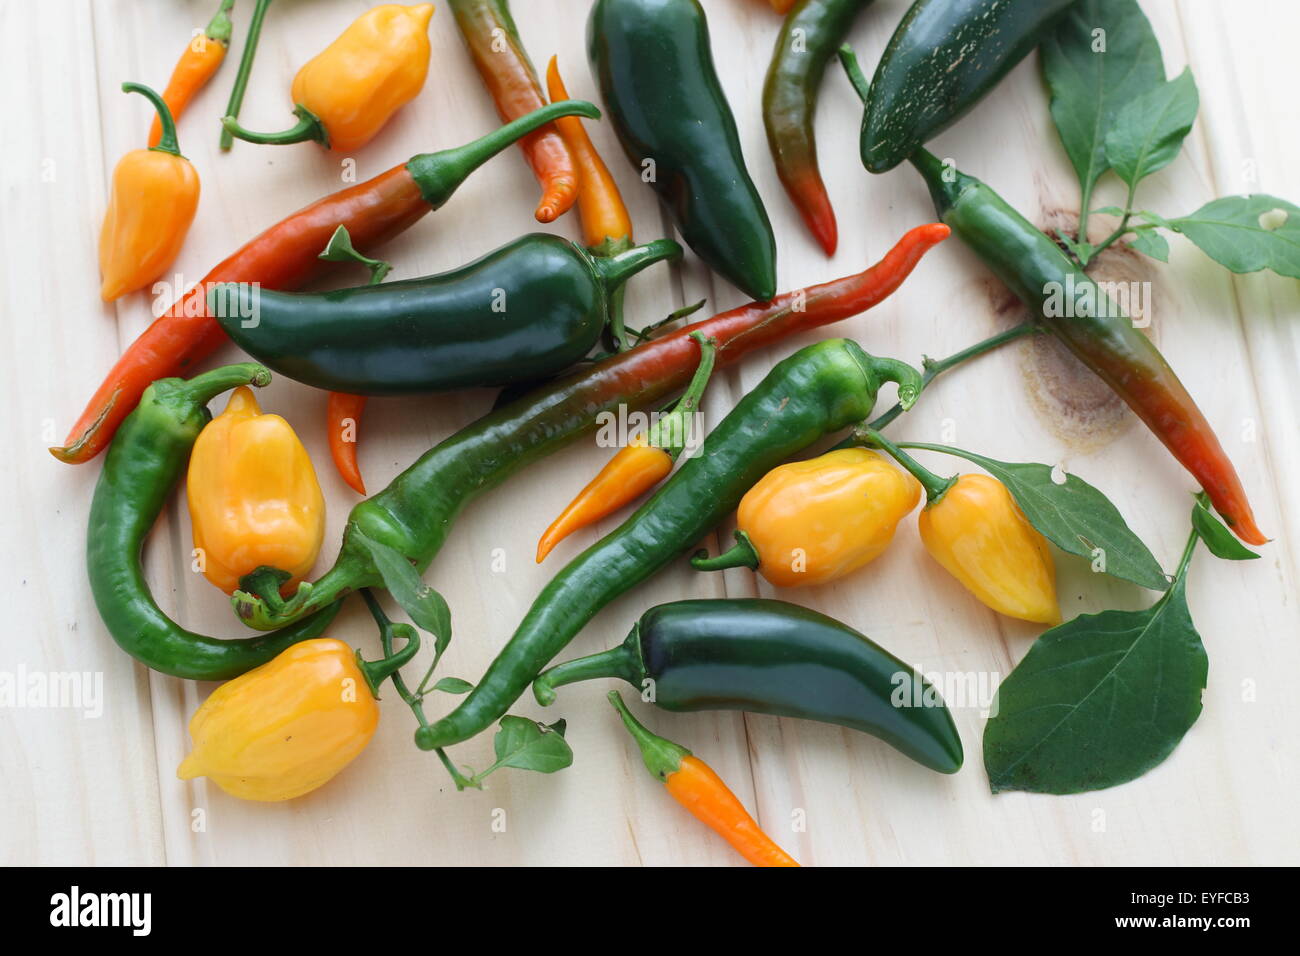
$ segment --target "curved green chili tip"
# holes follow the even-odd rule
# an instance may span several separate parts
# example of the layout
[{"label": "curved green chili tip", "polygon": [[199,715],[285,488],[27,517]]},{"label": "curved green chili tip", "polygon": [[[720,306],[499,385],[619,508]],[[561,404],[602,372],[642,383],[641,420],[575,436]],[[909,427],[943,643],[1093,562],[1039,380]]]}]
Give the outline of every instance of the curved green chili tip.
[{"label": "curved green chili tip", "polygon": [[293,111],[298,118],[298,122],[288,129],[280,132],[267,134],[250,131],[241,126],[234,115],[225,115],[221,121],[224,128],[231,136],[252,143],[266,145],[286,145],[309,141],[318,143],[325,148],[329,148],[329,136],[322,120],[304,106],[296,104]]},{"label": "curved green chili tip", "polygon": [[174,117],[162,96],[146,85],[133,82],[124,82],[121,88],[123,92],[143,94],[151,102],[158,114],[161,126],[161,137],[157,145],[149,148],[151,150],[181,156]]}]

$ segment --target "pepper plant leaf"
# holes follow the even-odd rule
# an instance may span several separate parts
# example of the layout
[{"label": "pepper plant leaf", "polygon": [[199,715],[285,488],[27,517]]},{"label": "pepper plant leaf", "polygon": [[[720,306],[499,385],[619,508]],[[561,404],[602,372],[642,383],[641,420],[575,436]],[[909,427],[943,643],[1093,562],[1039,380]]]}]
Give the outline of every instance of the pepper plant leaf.
[{"label": "pepper plant leaf", "polygon": [[1067,154],[1077,174],[1085,197],[1090,197],[1093,185],[1109,166],[1104,142],[1121,108],[1163,83],[1165,78],[1160,47],[1147,18],[1135,0],[1079,0],[1061,18],[1042,44],[1042,67],[1051,97],[1050,111]]},{"label": "pepper plant leaf", "polygon": [[1232,560],[1245,560],[1258,559],[1260,555],[1246,548],[1239,540],[1208,507],[1208,498],[1203,492],[1197,495],[1197,501],[1192,513],[1192,521],[1193,527],[1210,552],[1221,559]]},{"label": "pepper plant leaf", "polygon": [[985,766],[992,792],[1016,790],[1066,795],[1107,788],[1135,779],[1166,759],[1200,715],[1209,661],[1186,604],[1184,565],[1171,587],[1150,609],[1135,612],[1111,610],[1077,617],[1042,634],[999,688],[983,739]]},{"label": "pepper plant leaf", "polygon": [[1199,105],[1199,96],[1190,69],[1186,69],[1176,79],[1158,85],[1136,97],[1120,108],[1113,125],[1105,135],[1104,148],[1106,160],[1118,177],[1132,189],[1142,179],[1167,165],[1176,157],[1195,120]]},{"label": "pepper plant leaf", "polygon": [[1268,269],[1285,276],[1300,278],[1300,208],[1285,200],[1265,194],[1223,197],[1210,202],[1188,216],[1169,220],[1167,226],[1187,237],[1209,256],[1234,273],[1248,273]]},{"label": "pepper plant leaf", "polygon": [[1157,231],[1155,227],[1139,227],[1129,241],[1129,244],[1133,249],[1167,264],[1170,250],[1168,242],[1162,234]]},{"label": "pepper plant leaf", "polygon": [[435,664],[450,643],[452,632],[450,609],[442,595],[424,582],[410,561],[397,550],[358,531],[353,531],[354,536],[366,549],[387,590],[418,626],[434,636],[435,650]]},{"label": "pepper plant leaf", "polygon": [[447,676],[438,680],[434,685],[432,690],[457,695],[465,694],[473,689],[474,685],[462,679],[451,676]]},{"label": "pepper plant leaf", "polygon": [[900,442],[902,448],[919,448],[957,456],[977,464],[1005,485],[1031,524],[1062,550],[1089,559],[1096,570],[1152,590],[1165,591],[1169,586],[1168,578],[1148,548],[1128,526],[1114,504],[1100,491],[1076,475],[1068,474],[1060,485],[1053,478],[1053,468],[1042,463],[1007,463],[950,446]]},{"label": "pepper plant leaf", "polygon": [[532,719],[511,715],[501,718],[500,728],[494,738],[495,764],[479,778],[496,769],[507,767],[545,773],[552,773],[568,767],[573,763],[573,750],[564,737],[566,723],[562,720],[550,725],[544,725]]}]

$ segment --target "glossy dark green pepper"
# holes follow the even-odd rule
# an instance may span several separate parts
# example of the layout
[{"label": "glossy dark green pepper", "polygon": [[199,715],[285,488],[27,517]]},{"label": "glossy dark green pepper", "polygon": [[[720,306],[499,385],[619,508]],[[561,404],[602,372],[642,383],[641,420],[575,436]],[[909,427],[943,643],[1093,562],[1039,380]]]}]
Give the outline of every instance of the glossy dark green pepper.
[{"label": "glossy dark green pepper", "polygon": [[571,241],[547,233],[528,234],[458,269],[438,275],[316,294],[295,294],[265,291],[242,284],[218,284],[209,291],[209,309],[232,339],[249,354],[281,374],[317,388],[367,395],[388,395],[501,385],[549,377],[571,366],[592,350],[608,320],[610,295],[624,280],[652,263],[681,256],[680,246],[663,238],[610,257],[596,257]]},{"label": "glossy dark green pepper", "polygon": [[589,679],[615,677],[628,681],[661,708],[672,711],[737,710],[808,719],[855,729],[880,738],[920,764],[943,773],[954,773],[962,766],[963,748],[953,720],[938,693],[916,670],[855,630],[826,615],[782,601],[762,599],[698,600],[673,602],[648,609],[619,647],[561,664],[542,673],[533,683],[534,694],[543,706],[553,703],[556,686]]},{"label": "glossy dark green pepper", "polygon": [[766,210],[746,168],[735,122],[714,69],[705,14],[697,0],[596,0],[588,21],[588,54],[615,132],[638,174],[656,190],[685,242],[707,265],[756,300],[767,301],[776,294],[775,241]]}]

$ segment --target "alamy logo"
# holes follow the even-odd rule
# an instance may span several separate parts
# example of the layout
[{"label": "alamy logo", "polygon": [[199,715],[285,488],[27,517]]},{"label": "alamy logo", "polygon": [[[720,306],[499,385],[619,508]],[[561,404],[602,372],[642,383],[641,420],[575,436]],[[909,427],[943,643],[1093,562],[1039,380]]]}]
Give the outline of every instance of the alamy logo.
[{"label": "alamy logo", "polygon": [[134,936],[148,936],[151,930],[151,893],[82,893],[75,884],[68,893],[56,893],[51,898],[50,924],[55,927],[130,927]]}]

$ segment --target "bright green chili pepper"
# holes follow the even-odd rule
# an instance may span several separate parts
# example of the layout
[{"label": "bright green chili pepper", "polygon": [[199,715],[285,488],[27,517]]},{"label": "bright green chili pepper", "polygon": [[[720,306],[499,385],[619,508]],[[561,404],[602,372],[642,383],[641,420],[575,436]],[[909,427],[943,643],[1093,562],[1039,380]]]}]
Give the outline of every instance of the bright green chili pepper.
[{"label": "bright green chili pepper", "polygon": [[847,625],[804,607],[768,599],[696,599],[660,605],[645,612],[619,647],[561,664],[542,673],[533,683],[534,695],[543,706],[553,703],[557,685],[612,676],[628,681],[661,708],[672,711],[737,710],[814,720],[854,729],[876,736],[916,761],[941,773],[954,773],[962,766],[963,748],[953,720],[937,691],[915,669]]},{"label": "bright green chili pepper", "polygon": [[768,301],[776,293],[776,242],[763,204],[745,166],[735,121],[717,77],[712,58],[706,18],[698,0],[596,0],[588,21],[588,56],[618,138],[638,174],[656,190],[686,243],[713,269],[757,301]]},{"label": "bright green chili pepper", "polygon": [[363,395],[383,395],[502,385],[551,377],[587,355],[609,322],[611,294],[630,276],[656,262],[681,256],[680,246],[663,238],[601,259],[568,240],[543,232],[520,238],[456,270],[432,276],[316,294],[296,294],[264,291],[241,284],[215,285],[209,293],[209,309],[238,346],[279,373],[314,387]]},{"label": "bright green chili pepper", "polygon": [[429,750],[468,739],[493,724],[518,698],[543,668],[602,607],[678,558],[734,510],[743,494],[775,465],[829,433],[867,418],[875,403],[877,390],[884,381],[898,382],[900,401],[910,407],[921,387],[920,374],[903,362],[869,356],[857,344],[843,338],[810,345],[778,364],[714,429],[699,450],[624,524],[567,565],[540,594],[511,639],[475,687],[452,713],[415,733],[418,746]]},{"label": "bright green chili pepper", "polygon": [[266,386],[271,373],[256,364],[238,364],[214,370],[190,379],[160,379],[146,389],[138,406],[123,422],[111,446],[94,493],[87,537],[87,562],[92,592],[99,612],[112,637],[126,652],[155,670],[175,676],[199,680],[225,680],[268,661],[289,645],[319,636],[338,611],[337,602],[279,631],[243,639],[221,640],[186,631],[157,607],[144,577],[139,559],[143,542],[186,465],[193,444],[211,417],[205,404],[223,392],[243,384]]}]

